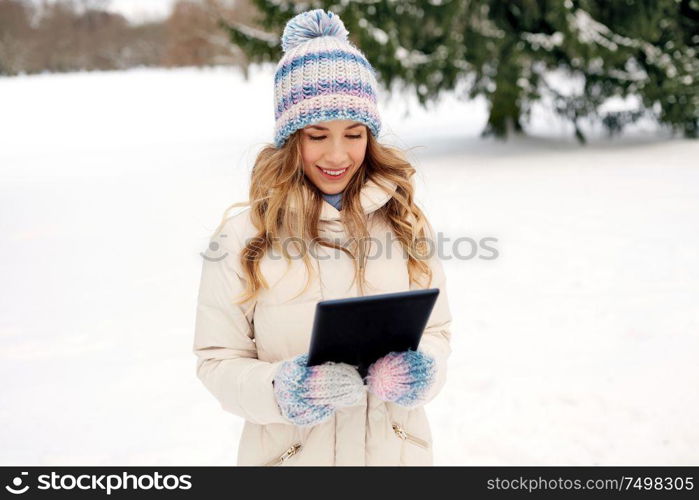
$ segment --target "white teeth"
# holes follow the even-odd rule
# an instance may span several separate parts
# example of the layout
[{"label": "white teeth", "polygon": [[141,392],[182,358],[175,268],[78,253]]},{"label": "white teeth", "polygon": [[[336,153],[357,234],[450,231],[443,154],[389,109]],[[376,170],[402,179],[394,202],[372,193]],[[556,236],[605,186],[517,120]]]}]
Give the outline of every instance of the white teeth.
[{"label": "white teeth", "polygon": [[347,169],[345,169],[338,171],[335,172],[322,169],[321,170],[325,173],[334,176],[338,176],[343,174],[346,170]]}]

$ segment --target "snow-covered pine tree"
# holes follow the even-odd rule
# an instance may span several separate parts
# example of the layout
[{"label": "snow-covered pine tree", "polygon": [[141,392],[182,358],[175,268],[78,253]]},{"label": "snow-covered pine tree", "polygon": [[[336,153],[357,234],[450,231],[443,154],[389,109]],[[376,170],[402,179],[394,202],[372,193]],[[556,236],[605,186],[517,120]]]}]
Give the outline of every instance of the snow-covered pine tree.
[{"label": "snow-covered pine tree", "polygon": [[[578,140],[585,141],[579,124],[583,118],[597,119],[611,134],[644,115],[649,115],[689,137],[699,135],[699,0],[622,0],[611,2],[600,0],[348,0],[325,1],[250,0],[260,12],[257,26],[227,25],[232,42],[240,46],[252,61],[278,60],[281,55],[279,36],[289,18],[298,13],[314,8],[322,8],[340,15],[350,33],[350,38],[369,58],[386,88],[394,88],[393,83],[415,92],[421,104],[438,99],[442,92],[453,90],[459,81],[466,82],[469,97],[484,96],[490,104],[490,113],[484,133],[502,137],[521,131],[534,102],[545,97],[557,112],[572,121]],[[612,97],[629,98],[635,98],[635,107],[616,111],[605,105]],[[573,91],[559,88],[551,79],[553,72],[566,74],[565,81],[575,83]]]}]

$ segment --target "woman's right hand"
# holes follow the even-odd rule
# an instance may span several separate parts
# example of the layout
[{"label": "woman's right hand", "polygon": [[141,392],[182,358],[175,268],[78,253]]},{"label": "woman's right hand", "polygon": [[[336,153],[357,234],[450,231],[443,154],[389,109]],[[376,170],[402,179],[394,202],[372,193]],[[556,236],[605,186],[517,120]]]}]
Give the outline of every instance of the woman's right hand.
[{"label": "woman's right hand", "polygon": [[327,362],[321,365],[307,367],[308,354],[303,354],[285,361],[281,364],[274,378],[274,394],[284,417],[299,426],[313,426],[326,420],[334,413],[336,408],[356,405],[361,399],[365,390],[364,382],[355,367],[348,364]]}]

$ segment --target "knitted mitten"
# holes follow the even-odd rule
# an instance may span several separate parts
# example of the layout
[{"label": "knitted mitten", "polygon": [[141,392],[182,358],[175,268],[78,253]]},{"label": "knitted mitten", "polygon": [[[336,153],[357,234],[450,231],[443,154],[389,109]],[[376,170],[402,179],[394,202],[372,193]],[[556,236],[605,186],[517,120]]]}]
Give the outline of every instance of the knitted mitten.
[{"label": "knitted mitten", "polygon": [[436,367],[434,359],[429,355],[421,351],[408,350],[400,352],[392,352],[374,362],[369,368],[365,378],[367,382],[368,390],[383,400],[393,402],[405,407],[414,407],[424,403],[423,399],[435,378]]},{"label": "knitted mitten", "polygon": [[303,354],[281,363],[274,379],[274,394],[284,417],[299,426],[312,426],[327,420],[334,412],[337,407],[350,406],[358,403],[364,392],[364,386],[363,381],[357,370],[352,366],[347,364],[330,362],[310,367],[306,366],[308,355]]}]

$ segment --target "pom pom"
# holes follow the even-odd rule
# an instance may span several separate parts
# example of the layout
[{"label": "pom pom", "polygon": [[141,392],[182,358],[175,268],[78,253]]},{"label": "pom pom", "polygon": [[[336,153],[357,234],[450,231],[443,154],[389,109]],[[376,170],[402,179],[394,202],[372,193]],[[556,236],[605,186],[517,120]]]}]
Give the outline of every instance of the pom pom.
[{"label": "pom pom", "polygon": [[315,9],[298,15],[289,20],[285,27],[281,40],[282,48],[285,52],[305,42],[318,37],[329,36],[333,36],[338,38],[343,41],[347,41],[348,33],[341,19],[330,11],[326,12],[322,9]]}]

